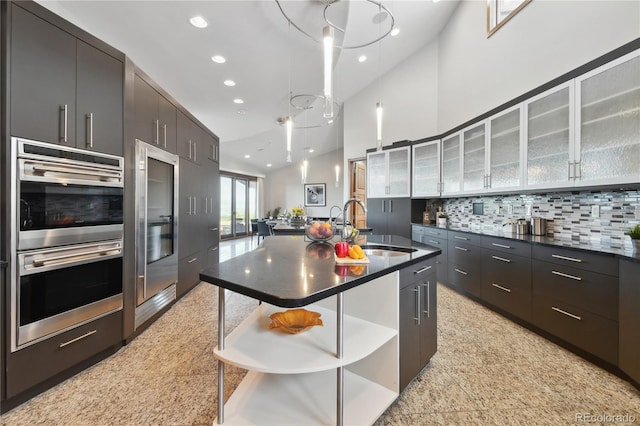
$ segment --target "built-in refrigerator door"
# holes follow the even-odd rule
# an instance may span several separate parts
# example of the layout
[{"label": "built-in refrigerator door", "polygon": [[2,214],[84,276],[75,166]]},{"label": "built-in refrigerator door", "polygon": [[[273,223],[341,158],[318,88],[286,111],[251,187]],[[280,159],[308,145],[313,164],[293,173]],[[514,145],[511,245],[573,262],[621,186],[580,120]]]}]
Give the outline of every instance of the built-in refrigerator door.
[{"label": "built-in refrigerator door", "polygon": [[[140,307],[176,283],[178,259],[177,229],[178,156],[177,156],[138,140],[136,147],[136,258],[137,281],[136,296],[136,305]],[[156,301],[149,304],[154,306],[151,315],[175,298],[175,291],[173,297],[162,297],[164,302],[160,304]],[[144,315],[136,308],[136,323],[139,323],[139,316]]]}]

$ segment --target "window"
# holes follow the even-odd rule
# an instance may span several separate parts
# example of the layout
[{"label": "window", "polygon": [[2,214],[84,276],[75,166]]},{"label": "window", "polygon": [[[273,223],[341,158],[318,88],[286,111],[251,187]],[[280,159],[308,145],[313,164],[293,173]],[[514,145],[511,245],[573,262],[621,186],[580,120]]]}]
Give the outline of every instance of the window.
[{"label": "window", "polygon": [[488,0],[487,7],[487,27],[488,37],[490,36],[505,24],[510,19],[529,3],[532,1],[530,0]]}]

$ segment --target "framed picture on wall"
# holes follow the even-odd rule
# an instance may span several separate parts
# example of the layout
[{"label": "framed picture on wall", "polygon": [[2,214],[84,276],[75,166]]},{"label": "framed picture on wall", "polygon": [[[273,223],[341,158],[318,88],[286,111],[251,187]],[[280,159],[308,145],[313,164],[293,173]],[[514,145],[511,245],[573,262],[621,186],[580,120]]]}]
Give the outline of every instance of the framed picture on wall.
[{"label": "framed picture on wall", "polygon": [[317,184],[304,184],[304,206],[326,206],[326,184],[322,183]]}]

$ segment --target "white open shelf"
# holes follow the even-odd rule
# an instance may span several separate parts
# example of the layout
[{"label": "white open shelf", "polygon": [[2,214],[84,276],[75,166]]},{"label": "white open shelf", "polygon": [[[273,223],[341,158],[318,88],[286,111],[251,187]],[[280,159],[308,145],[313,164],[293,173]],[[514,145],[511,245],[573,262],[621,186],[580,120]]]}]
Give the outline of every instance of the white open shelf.
[{"label": "white open shelf", "polygon": [[[295,426],[317,424],[328,425],[336,423],[336,370],[296,375],[280,375],[249,372],[225,405],[224,425],[275,425],[280,426],[291,425]],[[372,381],[366,379],[345,369],[344,374],[344,425],[371,425],[390,405],[397,398],[398,394]]]},{"label": "white open shelf", "polygon": [[314,327],[301,333],[293,335],[268,328],[271,314],[286,309],[263,303],[233,331],[225,338],[225,349],[221,352],[216,345],[214,355],[226,363],[257,372],[284,374],[306,373],[327,370],[350,364],[369,355],[397,334],[397,330],[347,315],[344,316],[344,351],[342,359],[336,358],[337,320],[335,311],[316,305],[308,305],[305,309],[320,313],[324,325]]}]

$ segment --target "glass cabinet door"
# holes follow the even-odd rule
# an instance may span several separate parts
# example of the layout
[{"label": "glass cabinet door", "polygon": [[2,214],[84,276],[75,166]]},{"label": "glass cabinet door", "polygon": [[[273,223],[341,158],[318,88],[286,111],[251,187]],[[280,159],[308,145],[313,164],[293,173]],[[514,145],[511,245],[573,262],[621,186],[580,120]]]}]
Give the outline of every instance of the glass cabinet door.
[{"label": "glass cabinet door", "polygon": [[381,151],[379,152],[371,153],[367,154],[367,197],[374,198],[384,197],[386,194],[386,160],[385,162],[386,152]]},{"label": "glass cabinet door", "polygon": [[412,194],[414,197],[421,196],[438,196],[440,192],[440,141],[436,140],[413,146],[413,165],[412,169],[413,183],[413,189]]},{"label": "glass cabinet door", "polygon": [[460,134],[456,134],[442,140],[442,180],[443,184],[441,189],[443,194],[447,194],[459,192],[461,187],[460,182],[460,164],[461,160],[460,149]]},{"label": "glass cabinet door", "polygon": [[174,238],[174,210],[174,165],[163,162],[149,157],[147,163],[148,170],[147,175],[147,252],[146,261],[148,265],[174,253],[175,248],[173,244]]},{"label": "glass cabinet door", "polygon": [[576,168],[575,175],[576,185],[585,185],[636,182],[640,173],[640,55],[635,52],[575,80],[579,109],[578,113],[576,143]]},{"label": "glass cabinet door", "polygon": [[485,158],[486,137],[485,124],[483,123],[463,132],[463,191],[483,191],[486,185]]},{"label": "glass cabinet door", "polygon": [[410,197],[410,164],[409,160],[410,154],[409,147],[394,149],[387,151],[388,157],[388,196],[406,197]]},{"label": "glass cabinet door", "polygon": [[570,83],[553,89],[525,103],[524,111],[525,115],[526,165],[526,187],[546,188],[569,185],[571,168],[570,150],[573,142],[573,105],[571,100],[573,93],[573,87]]},{"label": "glass cabinet door", "polygon": [[520,186],[521,182],[520,153],[521,137],[520,107],[517,108],[489,120],[490,133],[489,152],[489,165],[490,169],[488,185],[491,189],[508,188],[516,188]]}]

